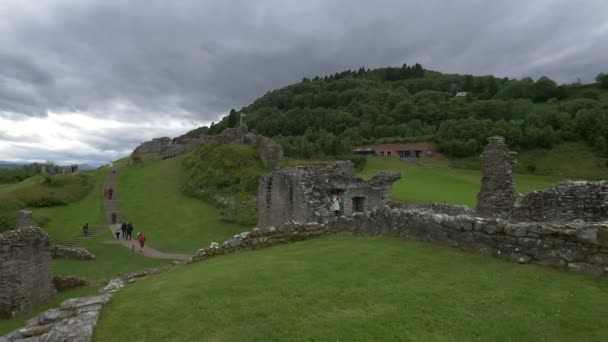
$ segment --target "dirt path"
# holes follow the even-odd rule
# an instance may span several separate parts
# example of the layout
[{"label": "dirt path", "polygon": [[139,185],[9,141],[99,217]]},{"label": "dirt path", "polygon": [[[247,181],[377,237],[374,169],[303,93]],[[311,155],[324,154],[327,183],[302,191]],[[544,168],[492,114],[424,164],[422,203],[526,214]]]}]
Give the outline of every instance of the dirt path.
[{"label": "dirt path", "polygon": [[166,253],[159,251],[146,245],[143,251],[140,251],[139,244],[135,237],[136,232],[133,233],[133,240],[123,240],[125,239],[116,240],[115,233],[120,224],[112,224],[111,216],[114,211],[117,215],[117,222],[122,222],[122,216],[119,207],[119,199],[117,190],[118,178],[120,170],[114,168],[115,172],[110,172],[103,189],[113,188],[114,192],[111,200],[107,199],[104,199],[104,204],[106,216],[106,221],[108,224],[108,229],[113,238],[113,241],[107,241],[107,243],[120,244],[130,249],[134,252],[153,258],[177,260],[185,260],[190,259],[191,255]]}]

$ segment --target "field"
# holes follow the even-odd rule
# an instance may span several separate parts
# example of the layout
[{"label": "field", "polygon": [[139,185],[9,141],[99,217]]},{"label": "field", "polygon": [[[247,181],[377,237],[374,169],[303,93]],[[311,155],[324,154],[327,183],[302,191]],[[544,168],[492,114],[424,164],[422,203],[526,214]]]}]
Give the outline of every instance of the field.
[{"label": "field", "polygon": [[[422,160],[428,166],[414,166],[396,158],[382,157],[369,158],[365,167],[359,175],[368,178],[381,171],[395,171],[403,173],[402,178],[393,185],[392,200],[397,201],[413,203],[435,202],[451,204],[460,204],[475,206],[477,194],[480,188],[481,172],[476,170],[458,169],[450,168],[447,163],[433,160]],[[538,176],[526,174],[515,174],[516,191],[523,194],[536,190],[540,190],[548,187],[555,183],[560,181],[560,177],[544,176]]]},{"label": "field", "polygon": [[391,341],[400,340],[423,341],[494,341],[527,340],[544,341],[567,340],[602,341],[608,336],[608,325],[603,323],[608,314],[608,279],[585,277],[532,266],[517,265],[486,257],[466,254],[447,248],[397,239],[345,236],[326,237],[257,251],[243,252],[217,258],[160,274],[129,286],[117,294],[104,310],[95,334],[95,341],[254,341]]},{"label": "field", "polygon": [[[553,149],[549,150],[543,149],[538,149],[519,151],[517,155],[518,164],[516,168],[516,172],[530,174],[556,176],[562,178],[595,180],[608,178],[608,159],[600,157],[590,148],[585,144],[581,142],[572,142],[555,145]],[[480,169],[481,162],[479,157],[468,157],[470,158],[456,159],[451,162],[452,166],[460,168],[476,169]]]},{"label": "field", "polygon": [[127,219],[132,221],[136,232],[141,231],[145,232],[150,245],[157,249],[167,252],[181,252],[194,253],[197,249],[208,245],[213,241],[221,242],[237,233],[254,228],[239,225],[226,223],[219,220],[219,214],[217,209],[204,201],[183,195],[181,189],[184,176],[181,157],[160,161],[150,161],[123,169],[119,181],[118,195],[122,213]]}]

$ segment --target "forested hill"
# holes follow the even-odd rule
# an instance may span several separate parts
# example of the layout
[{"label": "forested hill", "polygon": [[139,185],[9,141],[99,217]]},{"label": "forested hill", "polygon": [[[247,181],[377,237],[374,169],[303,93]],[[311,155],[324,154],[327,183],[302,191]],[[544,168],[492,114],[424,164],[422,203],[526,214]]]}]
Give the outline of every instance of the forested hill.
[{"label": "forested hill", "polygon": [[437,141],[442,152],[455,157],[479,154],[489,135],[499,134],[505,136],[511,146],[518,149],[549,148],[559,142],[583,140],[602,154],[608,155],[608,75],[598,74],[597,83],[583,85],[579,83],[560,85],[545,76],[535,81],[529,78],[519,80],[489,76],[454,75],[425,70],[417,64],[413,66],[393,67],[369,70],[346,71],[323,77],[305,78],[300,82],[267,93],[239,111],[233,111],[219,123],[192,131],[188,135],[207,133],[215,134],[227,127],[238,125],[241,116],[250,129],[264,135],[275,137],[284,147],[287,156],[315,157],[349,154],[354,146],[367,143],[430,140]]}]

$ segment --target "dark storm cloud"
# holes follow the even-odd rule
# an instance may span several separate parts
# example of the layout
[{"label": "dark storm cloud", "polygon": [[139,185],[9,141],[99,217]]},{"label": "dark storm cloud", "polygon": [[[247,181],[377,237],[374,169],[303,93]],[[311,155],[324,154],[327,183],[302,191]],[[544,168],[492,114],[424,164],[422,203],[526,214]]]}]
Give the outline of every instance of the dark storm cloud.
[{"label": "dark storm cloud", "polygon": [[[589,82],[597,73],[608,71],[605,59],[608,54],[608,1],[590,0],[581,3],[563,0],[531,0],[495,1],[478,0],[374,1],[185,1],[160,1],[48,0],[28,7],[18,0],[0,2],[0,117],[11,115],[45,116],[50,112],[79,112],[124,121],[141,121],[162,113],[171,115],[173,119],[199,122],[215,120],[231,108],[239,108],[271,89],[308,77],[327,74],[349,68],[385,66],[419,62],[427,68],[454,73],[491,74],[514,77],[546,75],[562,82],[570,82],[580,78]],[[117,144],[131,144],[136,138],[122,139],[103,147],[115,149]]]}]

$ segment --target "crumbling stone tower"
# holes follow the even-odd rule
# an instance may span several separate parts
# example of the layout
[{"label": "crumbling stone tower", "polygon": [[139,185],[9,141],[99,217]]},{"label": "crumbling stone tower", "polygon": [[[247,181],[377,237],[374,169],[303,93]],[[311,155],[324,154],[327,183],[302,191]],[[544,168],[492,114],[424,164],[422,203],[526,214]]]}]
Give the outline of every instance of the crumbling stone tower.
[{"label": "crumbling stone tower", "polygon": [[484,150],[481,156],[482,160],[482,175],[481,189],[477,197],[477,213],[487,216],[504,217],[508,216],[514,205],[516,198],[515,188],[513,180],[513,170],[516,164],[515,157],[516,153],[509,150],[506,145],[503,137],[499,136],[493,136],[488,139],[489,143]]}]

